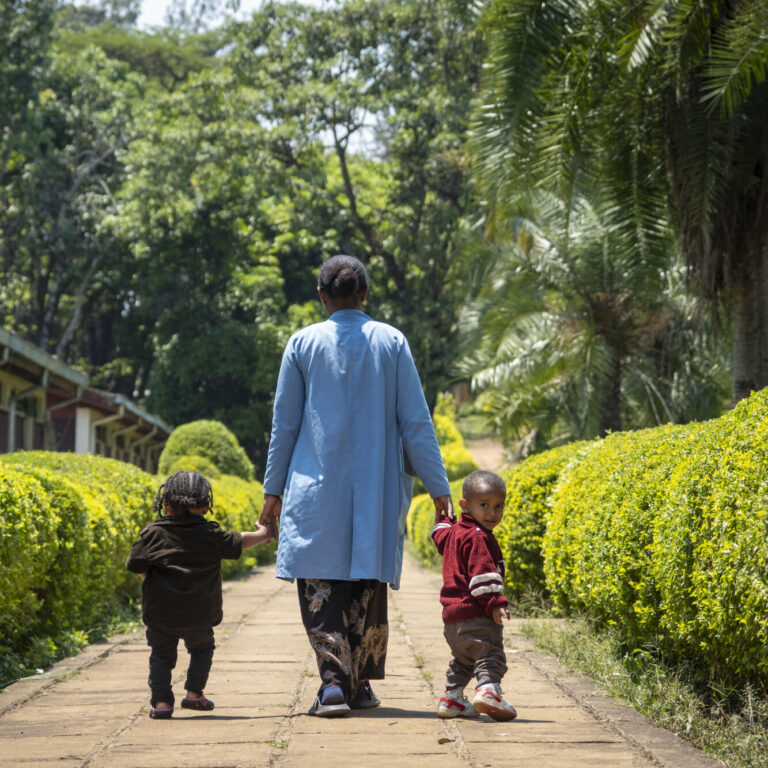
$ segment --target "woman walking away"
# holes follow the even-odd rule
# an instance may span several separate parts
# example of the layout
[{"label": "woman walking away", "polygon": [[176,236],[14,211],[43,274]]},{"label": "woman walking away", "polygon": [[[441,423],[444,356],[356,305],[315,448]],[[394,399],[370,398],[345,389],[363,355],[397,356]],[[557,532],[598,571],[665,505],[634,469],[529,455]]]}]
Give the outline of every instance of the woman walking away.
[{"label": "woman walking away", "polygon": [[311,645],[316,654],[321,684],[310,714],[329,717],[347,714],[351,709],[373,707],[381,703],[368,682],[384,677],[388,633],[386,584],[398,589],[402,564],[405,523],[414,480],[405,471],[405,452],[435,503],[436,509],[453,517],[450,490],[429,411],[407,341],[397,329],[373,320],[361,310],[370,286],[364,264],[351,256],[335,256],[325,262],[320,270],[318,292],[329,320],[306,327],[291,337],[284,352],[276,390],[272,431],[264,483],[265,501],[259,522],[267,526],[280,517],[281,525],[276,571],[277,578],[297,580],[301,615]]}]

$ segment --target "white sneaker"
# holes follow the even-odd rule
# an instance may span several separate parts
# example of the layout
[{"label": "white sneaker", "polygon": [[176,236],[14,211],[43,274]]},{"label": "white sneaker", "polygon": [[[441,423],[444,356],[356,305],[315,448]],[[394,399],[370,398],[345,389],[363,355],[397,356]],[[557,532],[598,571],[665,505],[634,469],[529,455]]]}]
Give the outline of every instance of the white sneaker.
[{"label": "white sneaker", "polygon": [[514,719],[517,715],[516,710],[502,698],[502,692],[499,684],[490,683],[479,686],[476,690],[476,692],[473,702],[474,707],[478,712],[489,715],[493,719],[499,721],[508,721]]},{"label": "white sneaker", "polygon": [[468,718],[477,717],[479,714],[465,696],[463,689],[446,689],[440,698],[437,710],[438,717],[443,718],[448,718],[463,717]]}]

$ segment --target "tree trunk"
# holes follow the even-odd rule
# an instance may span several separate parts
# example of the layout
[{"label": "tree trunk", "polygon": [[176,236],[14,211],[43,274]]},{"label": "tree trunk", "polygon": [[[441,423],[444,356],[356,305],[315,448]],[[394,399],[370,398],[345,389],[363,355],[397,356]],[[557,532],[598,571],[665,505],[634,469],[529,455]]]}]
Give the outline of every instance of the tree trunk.
[{"label": "tree trunk", "polygon": [[622,404],[622,396],[621,389],[623,368],[621,359],[619,355],[614,355],[608,380],[605,383],[600,412],[599,436],[603,436],[607,433],[621,431],[623,427],[621,412]]},{"label": "tree trunk", "polygon": [[730,288],[732,333],[733,337],[733,403],[737,402],[760,388],[760,325],[761,303],[760,290],[762,282],[758,267],[760,260],[746,258],[733,273]]}]

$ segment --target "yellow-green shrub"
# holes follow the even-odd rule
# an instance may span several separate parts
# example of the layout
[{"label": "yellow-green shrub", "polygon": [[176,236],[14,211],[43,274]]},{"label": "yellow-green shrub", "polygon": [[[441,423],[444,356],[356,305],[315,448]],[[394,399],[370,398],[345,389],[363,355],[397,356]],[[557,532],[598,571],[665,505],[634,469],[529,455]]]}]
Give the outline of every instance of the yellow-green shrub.
[{"label": "yellow-green shrub", "polygon": [[168,475],[173,464],[182,456],[200,456],[209,460],[223,474],[235,475],[245,480],[254,480],[253,466],[236,437],[223,423],[213,420],[198,420],[177,427],[170,435],[159,458],[159,472],[163,475]]},{"label": "yellow-green shrub", "polygon": [[508,594],[518,596],[530,589],[543,590],[545,586],[543,565],[542,544],[549,512],[549,501],[554,485],[565,466],[585,449],[586,443],[578,442],[555,448],[529,457],[519,464],[501,473],[507,488],[504,518],[494,532],[503,553],[505,562],[505,585]]},{"label": "yellow-green shrub", "polygon": [[[129,464],[100,457],[37,451],[5,454],[0,457],[0,599],[0,682],[24,671],[33,648],[46,648],[46,653],[36,653],[37,665],[47,663],[58,654],[57,645],[67,641],[66,633],[87,630],[109,623],[126,603],[139,599],[141,580],[123,568],[127,554],[140,529],[153,518],[152,501],[163,478],[154,477]],[[215,503],[214,519],[230,530],[252,530],[263,501],[261,485],[232,476],[211,477]],[[275,545],[247,550],[238,561],[224,561],[223,572],[226,577],[246,572],[256,563],[271,560]]]},{"label": "yellow-green shrub", "polygon": [[222,472],[208,459],[204,457],[195,455],[186,455],[178,457],[168,468],[167,473],[168,477],[180,471],[193,471],[201,474],[210,481],[218,478],[222,476]]},{"label": "yellow-green shrub", "polygon": [[51,506],[49,494],[36,478],[0,464],[0,595],[0,644],[2,652],[7,652],[25,630],[31,617],[37,616],[40,606],[39,591],[44,588],[57,553],[56,533],[56,518]]},{"label": "yellow-green shrub", "polygon": [[[430,535],[434,526],[435,514],[435,508],[433,500],[425,493],[413,497],[407,520],[407,534],[421,560],[428,565],[438,565],[442,559],[437,552]],[[450,484],[452,498],[455,505],[457,514],[459,513],[458,500],[461,495],[462,480],[457,480]]]},{"label": "yellow-green shrub", "polygon": [[[210,517],[227,530],[241,531],[250,531],[254,529],[263,503],[263,489],[260,483],[246,481],[233,475],[223,475],[219,478],[211,480],[214,497],[214,509]],[[255,564],[269,562],[273,559],[277,544],[273,542],[269,545],[261,545],[244,551],[238,560],[222,560],[222,573],[225,579],[248,572]]]},{"label": "yellow-green shrub", "polygon": [[[124,564],[128,551],[138,532],[152,518],[151,505],[155,490],[154,478],[135,466],[115,460],[97,456],[37,451],[3,454],[2,463],[39,480],[48,490],[51,508],[58,517],[68,508],[68,520],[73,521],[80,515],[79,521],[60,533],[65,537],[62,552],[75,545],[73,538],[80,537],[89,543],[86,579],[92,582],[93,588],[79,587],[88,597],[84,603],[89,622],[113,614],[119,602],[138,597],[140,588],[132,574],[125,571]],[[67,602],[65,610],[72,611],[79,621],[84,616]],[[51,581],[60,577],[54,570],[46,576]],[[68,578],[76,578],[74,574],[68,574]],[[68,622],[68,626],[79,626]]]},{"label": "yellow-green shrub", "polygon": [[[447,393],[439,396],[433,416],[433,422],[447,476],[450,481],[461,479],[479,468],[471,453],[466,447],[462,436],[455,423],[456,413],[452,398]],[[417,496],[425,492],[425,487],[417,476],[414,483],[414,494]]]},{"label": "yellow-green shrub", "polygon": [[768,683],[768,504],[768,391],[755,394],[724,417],[708,422],[613,435],[591,449],[565,472],[553,495],[551,523],[545,537],[546,577],[556,602],[564,611],[587,611],[604,623],[617,627],[632,646],[650,644],[674,658],[684,658],[722,676]]}]

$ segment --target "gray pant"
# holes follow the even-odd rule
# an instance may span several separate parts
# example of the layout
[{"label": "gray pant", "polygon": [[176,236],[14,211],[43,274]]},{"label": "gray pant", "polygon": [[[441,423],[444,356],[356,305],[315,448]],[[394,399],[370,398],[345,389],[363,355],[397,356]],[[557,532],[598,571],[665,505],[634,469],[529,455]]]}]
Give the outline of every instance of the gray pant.
[{"label": "gray pant", "polygon": [[507,670],[506,659],[503,647],[503,628],[491,618],[477,618],[461,622],[446,624],[444,628],[444,635],[453,655],[446,676],[446,689],[463,688],[468,684],[472,677],[476,676],[478,686],[489,683],[499,683]]}]

